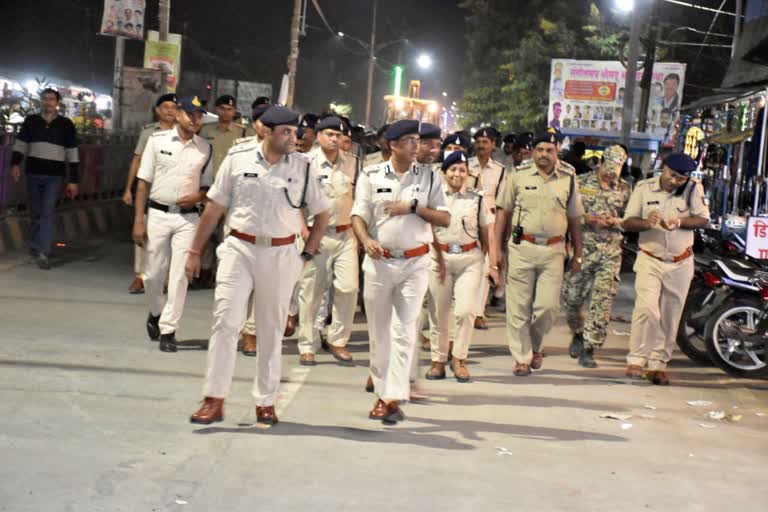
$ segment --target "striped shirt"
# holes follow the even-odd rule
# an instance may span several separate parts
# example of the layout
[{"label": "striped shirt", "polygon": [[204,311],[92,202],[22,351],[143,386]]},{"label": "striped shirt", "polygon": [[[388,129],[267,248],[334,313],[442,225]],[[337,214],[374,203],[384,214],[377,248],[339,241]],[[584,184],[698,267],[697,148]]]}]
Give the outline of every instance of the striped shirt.
[{"label": "striped shirt", "polygon": [[77,132],[71,120],[58,114],[48,123],[42,115],[34,114],[27,117],[24,121],[15,142],[13,149],[12,164],[19,165],[26,157],[26,173],[31,174],[67,177],[67,164],[69,164],[69,174],[68,183],[79,183],[78,166],[79,162]]}]

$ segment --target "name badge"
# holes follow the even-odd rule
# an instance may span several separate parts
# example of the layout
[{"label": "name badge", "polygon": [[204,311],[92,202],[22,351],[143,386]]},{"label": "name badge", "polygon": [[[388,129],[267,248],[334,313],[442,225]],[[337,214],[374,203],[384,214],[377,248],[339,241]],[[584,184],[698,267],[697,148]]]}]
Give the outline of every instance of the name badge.
[{"label": "name badge", "polygon": [[320,178],[318,179],[324,180],[328,179],[329,176],[326,174],[321,174],[317,176]]},{"label": "name badge", "polygon": [[378,188],[380,189],[376,189],[376,193],[387,193],[392,192],[392,189],[390,188]]},{"label": "name badge", "polygon": [[658,201],[649,201],[645,204],[650,205],[658,205],[661,203]]},{"label": "name badge", "polygon": [[249,178],[258,178],[259,176],[259,174],[257,173],[244,173],[243,176]]},{"label": "name badge", "polygon": [[526,185],[525,190],[537,190],[537,186],[527,186]]},{"label": "name badge", "polygon": [[168,151],[164,150],[161,150],[160,153],[165,155],[172,156],[172,153]]}]

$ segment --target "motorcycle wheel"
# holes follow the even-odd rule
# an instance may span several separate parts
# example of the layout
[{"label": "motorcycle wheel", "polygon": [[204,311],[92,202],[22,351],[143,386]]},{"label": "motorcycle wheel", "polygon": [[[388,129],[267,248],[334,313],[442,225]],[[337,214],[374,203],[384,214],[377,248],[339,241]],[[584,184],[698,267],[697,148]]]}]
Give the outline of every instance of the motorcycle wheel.
[{"label": "motorcycle wheel", "polygon": [[706,288],[698,289],[694,289],[695,283],[694,283],[688,295],[679,325],[676,340],[678,346],[682,353],[697,364],[705,366],[712,366],[713,362],[707,350],[705,335],[706,325],[694,325],[689,321],[691,316],[701,307],[700,305],[710,290]]},{"label": "motorcycle wheel", "polygon": [[722,331],[727,325],[740,328],[753,329],[762,316],[762,301],[757,298],[738,297],[727,301],[713,312],[712,318],[707,324],[705,339],[709,355],[713,363],[730,375],[745,378],[763,378],[768,377],[768,351],[765,346],[761,347],[747,347],[742,340],[726,336]]}]

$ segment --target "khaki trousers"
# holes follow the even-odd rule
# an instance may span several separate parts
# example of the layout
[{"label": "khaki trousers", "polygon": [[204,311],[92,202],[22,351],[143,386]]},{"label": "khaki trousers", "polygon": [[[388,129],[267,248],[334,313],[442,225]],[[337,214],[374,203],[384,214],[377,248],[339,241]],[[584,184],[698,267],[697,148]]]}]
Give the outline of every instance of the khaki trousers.
[{"label": "khaki trousers", "polygon": [[235,364],[239,334],[245,320],[249,296],[253,292],[253,307],[258,347],[256,359],[257,371],[252,393],[257,406],[270,406],[275,404],[281,376],[281,352],[283,336],[291,295],[304,263],[294,245],[267,247],[254,245],[233,237],[227,237],[217,250],[219,263],[215,293],[213,334],[210,339],[208,353],[208,366],[203,394],[210,397],[225,398],[229,393]]},{"label": "khaki trousers", "polygon": [[[150,209],[148,213],[144,276],[145,293],[148,301],[150,313],[155,316],[160,315],[159,325],[161,334],[170,334],[177,330],[184,308],[188,285],[188,280],[184,269],[187,251],[191,246],[199,219],[198,214],[167,213],[156,209]],[[168,287],[167,296],[163,298],[163,288],[167,275]]]},{"label": "khaki trousers", "polygon": [[427,254],[419,257],[407,259],[388,259],[374,260],[366,256],[362,267],[365,275],[364,294],[365,308],[369,327],[371,360],[370,370],[376,393],[381,399],[396,400],[407,400],[410,395],[410,376],[417,340],[417,322],[423,299],[428,287],[430,258]]},{"label": "khaki trousers", "polygon": [[506,311],[507,334],[510,351],[516,363],[531,364],[532,351],[541,352],[543,339],[555,322],[559,311],[560,303],[559,299],[564,273],[564,255],[562,243],[551,246],[540,246],[523,241],[520,245],[509,244],[509,260],[506,293]]},{"label": "khaki trousers", "polygon": [[304,268],[300,282],[299,313],[301,320],[298,332],[298,343],[300,354],[315,353],[319,345],[319,336],[314,321],[320,307],[323,296],[332,283],[334,288],[332,308],[332,322],[328,332],[328,342],[335,347],[345,347],[351,335],[358,292],[358,260],[356,239],[349,230],[342,233],[332,233],[323,237],[318,254]]},{"label": "khaki trousers", "polygon": [[635,284],[636,298],[633,312],[629,353],[627,359],[628,365],[647,366],[651,370],[664,370],[671,358],[675,346],[678,327],[694,271],[694,262],[692,257],[677,263],[663,262],[639,252],[634,269],[636,273]]},{"label": "khaki trousers", "polygon": [[[479,295],[484,274],[485,260],[481,250],[477,248],[462,254],[444,254],[446,265],[446,276],[444,282],[440,283],[437,271],[437,263],[433,260],[429,284],[430,295],[433,300],[436,313],[436,322],[432,323],[431,337],[431,357],[433,362],[447,362],[449,343],[454,325],[456,329],[452,354],[457,359],[466,359],[474,329],[474,321],[479,312]],[[455,297],[455,307],[451,307]]]}]

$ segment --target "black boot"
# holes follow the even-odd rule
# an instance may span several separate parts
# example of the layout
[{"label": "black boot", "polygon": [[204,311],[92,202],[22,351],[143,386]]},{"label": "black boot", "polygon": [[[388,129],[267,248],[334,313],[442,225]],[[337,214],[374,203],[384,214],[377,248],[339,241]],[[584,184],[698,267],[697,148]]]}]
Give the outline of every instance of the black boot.
[{"label": "black boot", "polygon": [[177,352],[177,348],[176,344],[175,333],[171,333],[169,334],[162,334],[160,337],[160,342],[159,347],[160,351],[167,352]]},{"label": "black boot", "polygon": [[160,332],[159,323],[160,315],[154,316],[150,313],[148,316],[146,323],[146,327],[149,338],[153,341],[157,341],[160,337]]},{"label": "black boot", "polygon": [[578,359],[578,364],[583,367],[588,368],[594,368],[599,367],[593,357],[593,346],[584,346],[581,351],[580,355]]},{"label": "black boot", "polygon": [[578,358],[582,352],[583,346],[584,344],[583,333],[575,333],[569,346],[569,354],[571,358]]}]

